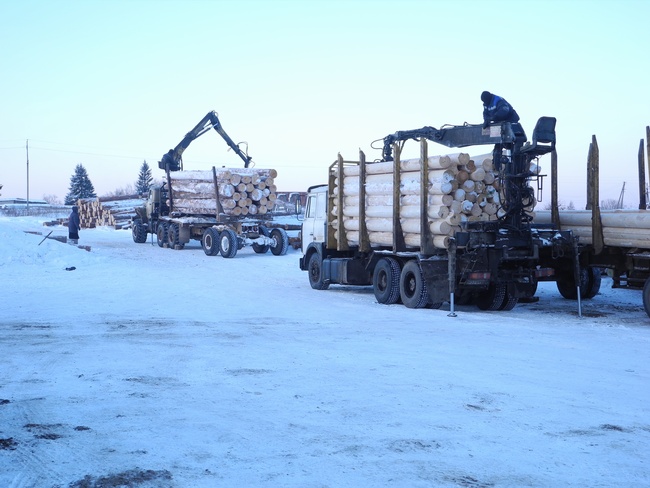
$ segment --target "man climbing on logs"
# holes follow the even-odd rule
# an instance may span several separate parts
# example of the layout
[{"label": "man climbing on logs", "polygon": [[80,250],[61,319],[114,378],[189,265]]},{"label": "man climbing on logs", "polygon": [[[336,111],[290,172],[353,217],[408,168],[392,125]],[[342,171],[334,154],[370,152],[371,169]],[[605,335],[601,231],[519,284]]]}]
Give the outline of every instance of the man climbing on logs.
[{"label": "man climbing on logs", "polygon": [[519,121],[519,116],[511,105],[503,98],[493,94],[487,91],[483,91],[481,95],[481,99],[484,105],[483,116],[484,121],[483,128],[487,128],[491,122],[511,122],[515,123]]}]

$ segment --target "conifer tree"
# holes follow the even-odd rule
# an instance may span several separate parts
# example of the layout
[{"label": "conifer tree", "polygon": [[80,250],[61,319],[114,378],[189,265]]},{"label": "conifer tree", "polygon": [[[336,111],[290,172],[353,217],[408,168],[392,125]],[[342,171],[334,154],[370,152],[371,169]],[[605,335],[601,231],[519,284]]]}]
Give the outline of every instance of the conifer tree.
[{"label": "conifer tree", "polygon": [[89,178],[85,168],[79,163],[75,168],[75,172],[71,177],[69,191],[65,198],[64,205],[70,205],[75,204],[78,199],[83,198],[94,198],[96,195],[93,185]]},{"label": "conifer tree", "polygon": [[136,183],[136,193],[140,195],[148,193],[150,185],[152,184],[153,180],[151,169],[145,159],[142,165]]}]

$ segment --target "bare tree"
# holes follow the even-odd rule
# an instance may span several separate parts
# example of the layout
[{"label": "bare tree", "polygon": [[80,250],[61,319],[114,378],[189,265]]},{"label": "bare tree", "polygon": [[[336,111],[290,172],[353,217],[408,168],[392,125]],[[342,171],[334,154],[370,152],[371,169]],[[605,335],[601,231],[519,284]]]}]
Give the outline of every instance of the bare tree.
[{"label": "bare tree", "polygon": [[608,210],[615,209],[619,208],[618,203],[618,201],[614,199],[605,199],[607,200],[602,200],[600,204],[600,208],[604,210]]},{"label": "bare tree", "polygon": [[59,205],[61,204],[61,200],[56,195],[52,194],[46,194],[41,198],[46,202],[51,205]]}]

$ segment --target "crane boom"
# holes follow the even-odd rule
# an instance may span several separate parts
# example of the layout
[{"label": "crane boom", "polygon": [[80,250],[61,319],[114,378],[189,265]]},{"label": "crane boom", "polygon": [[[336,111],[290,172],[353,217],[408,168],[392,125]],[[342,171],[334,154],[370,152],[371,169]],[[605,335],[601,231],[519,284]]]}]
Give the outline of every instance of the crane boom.
[{"label": "crane boom", "polygon": [[224,140],[228,145],[244,162],[244,167],[248,168],[253,158],[240,149],[239,145],[232,140],[225,131],[222,126],[215,111],[210,111],[192,130],[187,133],[177,146],[166,153],[159,162],[159,168],[171,171],[177,171],[182,169],[182,154],[193,141],[211,129],[214,129]]}]

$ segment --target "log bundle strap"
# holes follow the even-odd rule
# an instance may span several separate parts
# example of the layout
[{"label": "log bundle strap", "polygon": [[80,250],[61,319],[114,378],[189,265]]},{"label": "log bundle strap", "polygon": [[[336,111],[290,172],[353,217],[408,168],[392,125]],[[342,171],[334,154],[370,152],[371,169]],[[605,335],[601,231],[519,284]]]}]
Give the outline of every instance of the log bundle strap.
[{"label": "log bundle strap", "polygon": [[184,171],[170,173],[171,197],[173,204],[173,212],[183,215],[217,215],[224,214],[230,216],[239,217],[261,215],[268,213],[273,209],[276,199],[276,187],[274,181],[278,173],[272,169],[240,168],[214,168],[209,171]]}]

